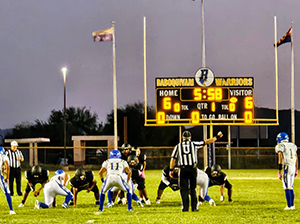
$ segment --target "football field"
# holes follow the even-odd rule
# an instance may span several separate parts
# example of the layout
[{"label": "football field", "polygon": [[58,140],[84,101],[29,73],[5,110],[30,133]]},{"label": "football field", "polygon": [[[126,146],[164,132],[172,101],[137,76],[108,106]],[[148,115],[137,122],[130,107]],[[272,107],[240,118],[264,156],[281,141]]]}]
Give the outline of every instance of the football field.
[{"label": "football field", "polygon": [[[296,210],[284,211],[286,204],[285,196],[281,181],[277,179],[277,170],[226,170],[222,170],[227,174],[229,182],[233,185],[233,203],[227,202],[227,188],[224,193],[225,199],[224,203],[220,203],[220,186],[214,186],[209,189],[209,196],[215,200],[217,206],[211,208],[207,201],[200,207],[198,212],[181,212],[181,203],[179,191],[173,192],[169,187],[165,190],[162,196],[160,205],[155,203],[157,189],[161,179],[162,170],[146,170],[146,187],[151,204],[139,208],[133,200],[133,212],[127,212],[127,205],[115,205],[109,209],[105,207],[102,213],[97,213],[98,207],[95,203],[93,192],[88,193],[81,191],[78,195],[78,203],[76,207],[70,206],[69,210],[60,207],[64,200],[63,196],[57,196],[57,208],[34,210],[34,203],[36,199],[44,202],[43,192],[36,198],[30,193],[23,208],[18,207],[22,200],[22,196],[12,196],[13,206],[17,215],[9,215],[9,211],[4,194],[0,193],[0,223],[18,223],[22,224],[47,223],[137,223],[141,224],[152,223],[246,223],[300,223],[300,180],[298,176],[295,180],[294,186],[295,196],[295,202]],[[98,186],[101,182],[97,171],[94,171]],[[24,176],[22,178],[22,190],[24,190],[27,182]],[[71,177],[74,175],[74,171],[68,171]],[[51,170],[50,177],[55,173]]]}]

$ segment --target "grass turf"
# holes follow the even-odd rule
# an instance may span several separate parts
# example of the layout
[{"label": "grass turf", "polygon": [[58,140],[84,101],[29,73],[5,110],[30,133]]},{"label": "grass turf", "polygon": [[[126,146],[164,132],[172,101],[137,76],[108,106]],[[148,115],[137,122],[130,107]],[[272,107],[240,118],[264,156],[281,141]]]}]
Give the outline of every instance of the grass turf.
[{"label": "grass turf", "polygon": [[[98,207],[95,203],[93,192],[87,193],[83,191],[78,194],[78,203],[76,207],[70,206],[69,210],[60,207],[64,200],[63,196],[57,196],[57,208],[34,210],[34,204],[35,200],[44,201],[43,192],[36,198],[30,193],[23,208],[18,207],[22,200],[22,196],[12,196],[13,206],[17,215],[9,215],[9,211],[4,194],[0,194],[0,223],[26,223],[30,224],[39,223],[112,223],[137,223],[141,224],[152,223],[253,223],[295,223],[300,222],[300,215],[298,211],[300,188],[300,181],[296,177],[294,185],[296,210],[288,211],[283,210],[286,205],[285,195],[281,180],[277,180],[277,170],[223,170],[227,175],[230,182],[233,186],[233,203],[229,203],[227,199],[227,189],[225,189],[225,202],[220,204],[220,190],[219,186],[214,186],[209,189],[209,196],[215,200],[217,206],[211,208],[207,201],[199,208],[199,212],[181,212],[181,202],[179,191],[173,192],[169,187],[165,190],[162,196],[160,204],[155,204],[157,190],[161,177],[161,170],[146,170],[146,187],[151,204],[142,208],[137,206],[133,200],[133,205],[134,211],[130,212],[127,211],[127,205],[115,205],[111,208],[104,208],[104,212],[97,214]],[[97,171],[94,171],[98,186],[101,182]],[[27,182],[24,176],[22,178],[22,189],[24,190]],[[74,174],[74,170],[69,172],[71,178]],[[54,171],[50,171],[50,177],[54,176]]]}]

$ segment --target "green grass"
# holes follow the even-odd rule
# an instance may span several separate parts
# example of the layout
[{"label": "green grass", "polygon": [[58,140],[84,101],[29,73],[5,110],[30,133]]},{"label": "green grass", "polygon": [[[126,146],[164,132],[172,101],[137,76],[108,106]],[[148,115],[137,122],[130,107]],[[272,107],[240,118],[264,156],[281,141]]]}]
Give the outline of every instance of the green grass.
[{"label": "green grass", "polygon": [[[92,192],[87,194],[85,191],[78,193],[78,205],[75,207],[70,206],[67,210],[61,207],[65,197],[57,196],[57,208],[34,210],[34,204],[35,200],[44,201],[42,192],[37,198],[35,198],[31,192],[23,208],[17,208],[21,201],[22,197],[18,196],[12,196],[14,210],[16,211],[17,215],[13,216],[8,215],[9,211],[4,194],[0,194],[0,223],[20,223],[25,224],[44,223],[137,223],[141,224],[152,223],[245,223],[295,223],[300,222],[300,216],[299,212],[300,206],[300,181],[297,177],[295,180],[295,200],[296,210],[288,211],[283,210],[286,205],[285,196],[281,181],[277,179],[277,170],[223,170],[227,174],[230,182],[233,186],[233,203],[227,202],[227,191],[225,188],[226,201],[220,204],[220,188],[216,186],[209,188],[209,195],[217,202],[217,207],[212,207],[206,202],[200,207],[199,212],[181,212],[181,203],[179,191],[175,192],[168,188],[165,191],[161,200],[161,204],[155,204],[157,188],[160,182],[161,174],[161,170],[146,170],[146,187],[152,205],[139,208],[134,201],[133,204],[134,212],[127,212],[127,206],[119,205],[115,205],[111,208],[104,208],[104,212],[97,215],[98,206],[94,204],[95,200]],[[26,184],[26,180],[23,176],[22,181],[22,188],[24,191]],[[100,183],[98,171],[94,171],[98,184]],[[74,176],[74,171],[70,171],[70,175]],[[51,172],[50,177],[55,173]]]}]

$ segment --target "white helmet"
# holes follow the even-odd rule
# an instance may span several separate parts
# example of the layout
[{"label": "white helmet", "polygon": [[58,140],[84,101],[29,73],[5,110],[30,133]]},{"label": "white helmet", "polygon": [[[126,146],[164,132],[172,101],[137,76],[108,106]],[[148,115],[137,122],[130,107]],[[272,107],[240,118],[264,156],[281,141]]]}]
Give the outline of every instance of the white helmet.
[{"label": "white helmet", "polygon": [[17,140],[16,142],[15,140],[11,142],[11,146],[18,146]]}]

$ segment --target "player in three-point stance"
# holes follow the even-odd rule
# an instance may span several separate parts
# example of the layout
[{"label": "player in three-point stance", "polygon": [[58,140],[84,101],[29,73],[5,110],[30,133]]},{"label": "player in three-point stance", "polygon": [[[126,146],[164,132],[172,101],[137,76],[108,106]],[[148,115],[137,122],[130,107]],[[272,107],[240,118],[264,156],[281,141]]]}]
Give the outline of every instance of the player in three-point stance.
[{"label": "player in three-point stance", "polygon": [[[290,142],[289,141],[289,137],[287,133],[283,132],[282,132],[277,135],[277,145],[275,146],[275,150],[278,155],[278,177],[283,183],[283,188],[285,189],[285,193],[287,202],[287,205],[284,210],[293,210],[295,209],[294,200],[294,189],[293,191],[294,178],[298,176],[298,166],[297,151],[297,147],[294,143]],[[281,171],[284,166],[283,176],[282,177]]]},{"label": "player in three-point stance", "polygon": [[[100,178],[103,183],[101,187],[100,199],[99,200],[100,202],[99,211],[102,212],[105,198],[105,194],[110,188],[115,186],[121,189],[122,190],[127,192],[128,211],[132,211],[133,210],[132,205],[132,190],[129,184],[131,176],[131,172],[130,170],[127,162],[121,159],[121,153],[117,150],[112,150],[110,153],[110,159],[107,160],[103,162],[102,167],[99,172]],[[122,179],[122,173],[124,170],[127,174],[127,180]],[[106,171],[107,172],[106,177],[104,181],[103,175]]]},{"label": "player in three-point stance", "polygon": [[66,188],[66,186],[70,178],[70,176],[62,170],[58,170],[54,173],[56,174],[51,178],[49,182],[45,184],[44,189],[44,203],[40,202],[36,199],[35,205],[35,209],[39,209],[40,207],[45,208],[51,208],[53,203],[56,196],[59,195],[65,196],[65,200],[63,204],[62,205],[63,208],[68,208],[68,205],[70,201],[73,197],[73,195],[70,190]]},{"label": "player in three-point stance", "polygon": [[10,192],[7,183],[8,183],[9,171],[9,166],[8,162],[9,160],[7,156],[6,154],[5,156],[5,150],[0,145],[0,167],[4,166],[4,167],[6,171],[6,178],[4,178],[2,174],[2,170],[0,168],[0,187],[4,193],[10,210],[9,214],[12,215],[12,214],[16,214],[13,209],[12,204],[12,202]]}]

